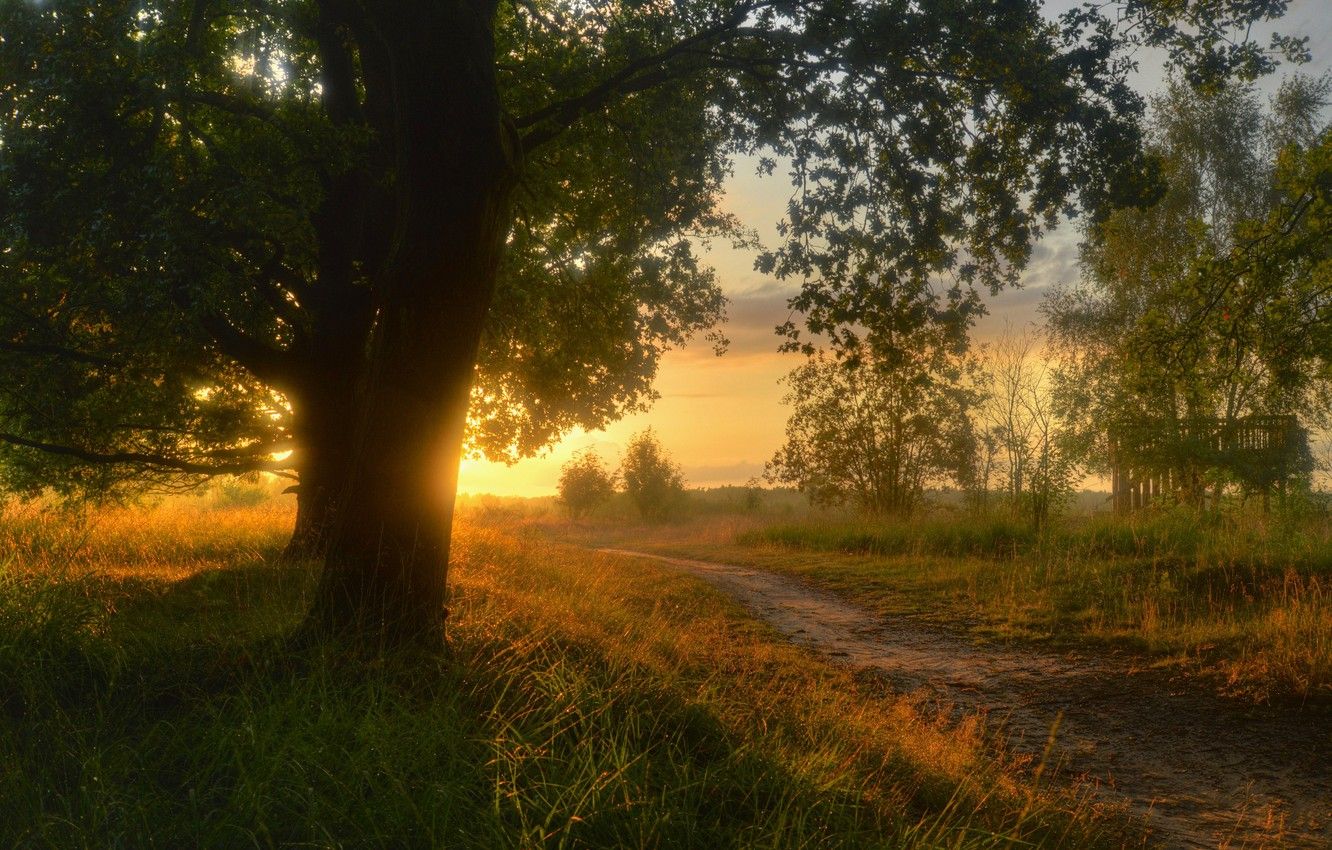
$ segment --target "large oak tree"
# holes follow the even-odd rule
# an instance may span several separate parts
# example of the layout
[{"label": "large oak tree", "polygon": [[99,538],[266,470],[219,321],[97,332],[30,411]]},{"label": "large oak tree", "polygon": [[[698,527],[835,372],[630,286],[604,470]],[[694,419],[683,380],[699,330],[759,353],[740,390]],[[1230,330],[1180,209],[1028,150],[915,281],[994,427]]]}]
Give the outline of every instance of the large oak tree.
[{"label": "large oak tree", "polygon": [[[1269,52],[1231,35],[1284,10],[1283,0],[1133,0],[1045,19],[1037,3],[1003,0],[675,0],[668,2],[553,0],[13,0],[0,5],[0,430],[9,485],[94,490],[137,483],[182,484],[210,474],[267,468],[299,477],[300,529],[319,541],[326,562],[311,627],[394,637],[440,632],[456,468],[465,437],[490,454],[524,454],[575,423],[595,424],[643,402],[659,352],[718,320],[722,305],[712,274],[696,258],[699,239],[746,237],[719,208],[721,185],[732,165],[789,171],[794,189],[777,244],[758,256],[760,268],[804,283],[793,303],[809,330],[839,339],[928,281],[953,281],[929,322],[974,305],[973,289],[1010,282],[1026,258],[1030,242],[1061,213],[1141,200],[1148,172],[1136,129],[1140,103],[1125,83],[1135,45],[1165,45],[1201,84],[1269,68]],[[1277,40],[1277,52],[1299,53],[1299,44]]]}]

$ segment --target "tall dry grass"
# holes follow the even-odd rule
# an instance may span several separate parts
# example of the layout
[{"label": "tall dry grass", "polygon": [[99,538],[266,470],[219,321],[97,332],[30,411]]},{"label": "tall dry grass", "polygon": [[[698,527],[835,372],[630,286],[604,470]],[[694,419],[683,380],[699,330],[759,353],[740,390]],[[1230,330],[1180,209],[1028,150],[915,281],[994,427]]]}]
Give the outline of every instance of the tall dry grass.
[{"label": "tall dry grass", "polygon": [[271,558],[284,545],[294,519],[294,499],[265,499],[256,503],[237,506],[211,495],[197,497],[183,496],[166,498],[140,506],[72,505],[49,500],[16,501],[0,505],[0,563],[13,570],[51,575],[100,573],[110,575],[182,577],[208,569]]},{"label": "tall dry grass", "polygon": [[562,848],[585,847],[957,848],[1122,846],[1138,839],[1075,795],[1034,785],[992,760],[976,727],[944,728],[902,699],[806,656],[775,637],[706,585],[650,564],[624,562],[543,541],[531,533],[476,526],[459,528],[448,656],[375,657],[335,643],[300,650],[283,642],[310,600],[311,572],[272,564],[286,529],[281,512],[173,503],[145,513],[108,511],[66,522],[54,512],[14,512],[1,517],[0,675],[0,845],[28,847],[393,847]]},{"label": "tall dry grass", "polygon": [[1258,699],[1332,700],[1332,524],[1323,516],[1203,516],[1179,511],[1120,517],[1077,518],[1041,534],[1005,518],[944,517],[915,522],[809,522],[774,525],[740,531],[729,545],[699,547],[679,535],[676,543],[697,555],[742,558],[806,576],[892,613],[907,611],[970,627],[981,634],[1066,645],[1089,644],[1145,653],[1216,681],[1223,690]]}]

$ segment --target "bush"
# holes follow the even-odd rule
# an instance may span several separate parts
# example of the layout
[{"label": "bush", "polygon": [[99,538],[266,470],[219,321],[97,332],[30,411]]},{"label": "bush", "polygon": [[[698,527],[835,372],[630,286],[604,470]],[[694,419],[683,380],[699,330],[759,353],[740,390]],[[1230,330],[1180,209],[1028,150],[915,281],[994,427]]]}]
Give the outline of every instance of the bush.
[{"label": "bush", "polygon": [[614,476],[605,466],[599,455],[591,448],[578,453],[562,467],[558,486],[559,496],[574,519],[578,519],[608,500],[614,493]]},{"label": "bush", "polygon": [[670,457],[650,428],[631,438],[621,465],[621,475],[625,490],[644,519],[650,521],[663,521],[678,511],[684,496],[683,476],[679,467]]}]

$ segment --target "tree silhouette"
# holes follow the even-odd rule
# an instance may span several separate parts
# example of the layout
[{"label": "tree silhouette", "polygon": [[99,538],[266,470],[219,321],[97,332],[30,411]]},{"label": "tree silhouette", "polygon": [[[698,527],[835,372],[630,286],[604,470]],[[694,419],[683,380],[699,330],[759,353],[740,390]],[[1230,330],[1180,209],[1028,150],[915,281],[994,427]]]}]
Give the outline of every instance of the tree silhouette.
[{"label": "tree silhouette", "polygon": [[98,490],[140,482],[179,487],[213,474],[269,468],[299,477],[299,534],[315,540],[326,561],[310,629],[392,641],[441,632],[456,469],[467,431],[486,452],[524,454],[574,424],[597,424],[645,401],[660,352],[720,318],[721,295],[694,251],[698,238],[746,238],[719,206],[721,183],[734,166],[789,170],[794,188],[779,244],[758,256],[761,270],[807,281],[793,304],[812,331],[842,339],[874,312],[877,294],[953,275],[955,298],[923,321],[974,308],[973,288],[1012,280],[1033,238],[1061,212],[1141,199],[1150,170],[1138,151],[1138,99],[1125,84],[1129,50],[1140,43],[1165,46],[1203,82],[1265,71],[1274,60],[1235,33],[1282,11],[1285,2],[1132,0],[1115,9],[1077,9],[1051,24],[1032,3],[799,0],[683,0],[670,4],[573,3],[544,0],[191,0],[52,0],[0,5],[0,438],[10,487]]}]

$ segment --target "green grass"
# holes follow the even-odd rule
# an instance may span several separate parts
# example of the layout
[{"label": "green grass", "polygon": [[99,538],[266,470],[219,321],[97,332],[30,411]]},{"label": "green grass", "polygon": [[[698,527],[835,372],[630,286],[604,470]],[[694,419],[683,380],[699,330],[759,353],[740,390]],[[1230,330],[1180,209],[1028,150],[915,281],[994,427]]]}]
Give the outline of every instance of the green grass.
[{"label": "green grass", "polygon": [[1037,535],[1025,524],[1010,519],[994,518],[964,522],[948,517],[926,519],[913,523],[893,523],[858,521],[827,523],[787,523],[752,529],[737,536],[737,543],[765,545],[849,554],[878,555],[896,555],[1009,556],[1029,548],[1037,541]]},{"label": "green grass", "polygon": [[808,518],[802,522],[724,521],[659,529],[589,528],[547,531],[587,543],[610,542],[703,558],[745,563],[798,575],[890,616],[910,614],[969,631],[977,636],[1138,653],[1203,678],[1222,691],[1255,700],[1286,699],[1332,703],[1332,526],[1325,517],[1202,517],[1181,511],[1129,517],[1073,517],[1042,534],[1004,517],[935,516],[908,522]]},{"label": "green grass", "polygon": [[[256,507],[212,511],[195,507],[146,513],[108,512],[86,533],[41,513],[4,516],[7,553],[0,588],[0,847],[769,847],[773,848],[1103,846],[1134,844],[1133,834],[1071,793],[1032,785],[989,755],[981,730],[970,724],[946,728],[918,714],[910,703],[789,647],[700,582],[652,565],[598,556],[524,535],[475,526],[460,529],[448,656],[367,657],[339,645],[297,651],[282,642],[309,601],[311,572],[270,566],[285,529],[282,513]],[[227,554],[221,543],[230,536],[246,543]]]}]

